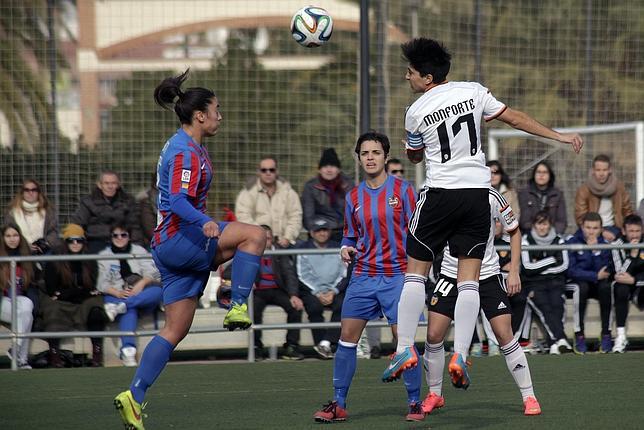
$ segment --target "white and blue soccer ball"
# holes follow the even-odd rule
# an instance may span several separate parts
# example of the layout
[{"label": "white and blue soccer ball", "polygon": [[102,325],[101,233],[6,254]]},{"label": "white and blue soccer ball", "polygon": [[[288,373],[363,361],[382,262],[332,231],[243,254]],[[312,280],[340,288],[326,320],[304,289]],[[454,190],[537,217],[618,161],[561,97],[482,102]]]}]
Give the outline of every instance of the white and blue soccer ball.
[{"label": "white and blue soccer ball", "polygon": [[327,10],[314,6],[307,6],[297,11],[293,16],[291,23],[291,33],[294,39],[301,45],[307,47],[317,47],[325,43],[330,39],[333,29],[333,21]]}]

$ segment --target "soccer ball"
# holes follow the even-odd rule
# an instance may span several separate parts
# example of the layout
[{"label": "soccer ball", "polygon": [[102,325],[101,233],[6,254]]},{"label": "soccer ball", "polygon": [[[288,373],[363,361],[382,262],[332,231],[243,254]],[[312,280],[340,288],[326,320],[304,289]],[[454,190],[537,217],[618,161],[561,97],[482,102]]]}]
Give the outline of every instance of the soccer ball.
[{"label": "soccer ball", "polygon": [[297,11],[293,16],[291,23],[291,32],[294,39],[303,46],[308,47],[317,47],[327,42],[331,36],[333,28],[333,20],[326,10],[315,6],[307,6]]}]

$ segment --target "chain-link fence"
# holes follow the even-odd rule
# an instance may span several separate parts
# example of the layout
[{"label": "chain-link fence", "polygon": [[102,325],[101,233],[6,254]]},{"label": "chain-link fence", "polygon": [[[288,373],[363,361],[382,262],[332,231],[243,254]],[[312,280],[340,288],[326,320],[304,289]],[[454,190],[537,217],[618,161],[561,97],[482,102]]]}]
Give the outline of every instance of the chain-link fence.
[{"label": "chain-link fence", "polygon": [[[74,210],[81,195],[89,192],[100,169],[109,168],[121,173],[125,190],[134,194],[148,187],[161,146],[177,126],[176,118],[153,104],[152,91],[162,78],[191,67],[190,85],[212,87],[220,99],[224,120],[220,133],[207,143],[217,170],[209,201],[211,211],[218,217],[223,206],[231,206],[239,190],[255,172],[259,158],[267,153],[277,157],[281,174],[299,191],[306,180],[315,175],[322,147],[336,147],[346,173],[354,173],[352,147],[359,129],[359,41],[360,1],[319,0],[314,3],[329,10],[336,24],[331,41],[318,49],[305,49],[293,41],[289,29],[290,16],[305,3],[288,0],[5,0],[0,7],[0,202],[8,202],[25,176],[38,179],[58,209],[63,223]],[[414,98],[404,78],[405,67],[398,44],[417,34],[442,40],[453,53],[451,80],[478,80],[491,89],[497,98],[555,127],[637,121],[644,110],[644,3],[635,0],[601,1],[582,0],[508,1],[457,0],[446,2],[431,0],[370,0],[370,65],[368,79],[371,90],[371,127],[388,133],[395,144],[403,138],[403,111]],[[577,169],[583,179],[591,153],[581,163],[556,169]],[[404,158],[402,146],[394,146],[391,156]]]}]

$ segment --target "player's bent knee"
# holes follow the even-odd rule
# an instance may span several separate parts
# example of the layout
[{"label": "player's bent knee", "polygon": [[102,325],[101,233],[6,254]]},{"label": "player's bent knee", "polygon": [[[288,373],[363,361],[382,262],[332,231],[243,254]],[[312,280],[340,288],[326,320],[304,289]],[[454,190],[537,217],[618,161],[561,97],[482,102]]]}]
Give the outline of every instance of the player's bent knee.
[{"label": "player's bent knee", "polygon": [[248,242],[252,242],[259,250],[263,250],[265,248],[266,240],[266,235],[265,231],[262,227],[258,226],[248,225],[246,231],[245,240]]},{"label": "player's bent knee", "polygon": [[430,344],[437,344],[443,341],[444,339],[444,333],[440,333],[436,331],[429,330],[428,332],[427,339],[428,340]]}]

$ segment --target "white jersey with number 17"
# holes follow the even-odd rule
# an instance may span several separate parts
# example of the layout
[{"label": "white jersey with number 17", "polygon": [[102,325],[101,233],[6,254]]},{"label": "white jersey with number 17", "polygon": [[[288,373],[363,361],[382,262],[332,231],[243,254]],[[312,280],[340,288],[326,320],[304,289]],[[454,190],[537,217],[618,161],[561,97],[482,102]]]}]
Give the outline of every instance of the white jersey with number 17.
[{"label": "white jersey with number 17", "polygon": [[481,146],[480,129],[482,116],[487,122],[502,114],[506,106],[494,98],[487,88],[475,82],[447,82],[431,89],[419,97],[407,110],[405,117],[405,126],[407,133],[407,149],[425,151],[426,165],[426,176],[425,187],[450,189],[469,188],[488,188],[490,184],[490,175]]}]

